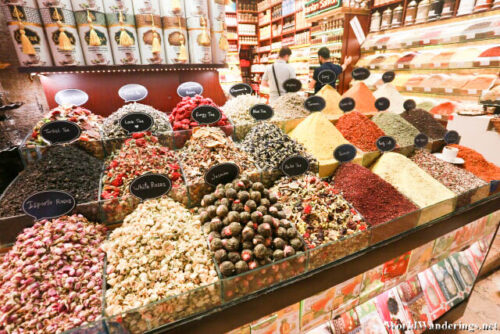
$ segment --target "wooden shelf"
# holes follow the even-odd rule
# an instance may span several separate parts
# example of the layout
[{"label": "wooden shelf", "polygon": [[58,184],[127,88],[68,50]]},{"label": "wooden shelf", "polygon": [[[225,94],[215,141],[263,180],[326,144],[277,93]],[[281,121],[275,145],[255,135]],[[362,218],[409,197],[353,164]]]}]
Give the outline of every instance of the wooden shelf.
[{"label": "wooden shelf", "polygon": [[31,73],[35,74],[54,73],[93,73],[97,72],[104,73],[129,72],[161,71],[177,71],[181,70],[186,71],[213,70],[227,67],[227,64],[182,64],[168,65],[163,64],[159,65],[125,65],[121,66],[117,65],[105,66],[107,65],[87,66],[64,66],[56,67],[58,66],[46,67],[19,67],[18,70],[21,73]]},{"label": "wooden shelf", "polygon": [[257,9],[256,11],[250,10],[241,10],[237,9],[237,12],[240,13],[245,13],[258,14],[258,13]]},{"label": "wooden shelf", "polygon": [[306,17],[306,21],[309,22],[315,22],[323,19],[328,17],[339,16],[348,14],[359,15],[370,15],[370,10],[366,9],[352,8],[342,7],[338,7],[340,8],[333,9],[311,17]]},{"label": "wooden shelf", "polygon": [[188,333],[192,334],[223,333],[270,314],[350,279],[407,252],[438,238],[467,224],[498,210],[500,203],[500,195],[496,194],[475,204],[459,209],[452,213],[388,239],[363,250],[304,274],[281,282],[271,287],[197,315],[165,325],[147,333]]},{"label": "wooden shelf", "polygon": [[402,0],[394,0],[396,1],[391,1],[386,3],[372,6],[372,9],[380,8],[382,7],[389,6],[394,4],[401,3],[404,1]]}]

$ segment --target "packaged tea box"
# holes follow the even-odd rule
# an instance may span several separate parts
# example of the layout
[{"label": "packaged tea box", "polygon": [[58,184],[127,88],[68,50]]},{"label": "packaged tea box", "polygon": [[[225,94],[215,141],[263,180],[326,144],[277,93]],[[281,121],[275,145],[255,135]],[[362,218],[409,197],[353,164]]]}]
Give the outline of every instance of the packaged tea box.
[{"label": "packaged tea box", "polygon": [[187,17],[187,25],[189,45],[190,62],[194,64],[207,64],[212,63],[212,51],[211,44],[212,46],[210,31],[210,23],[206,16],[198,16],[194,17]]},{"label": "packaged tea box", "polygon": [[450,309],[450,307],[434,275],[432,270],[429,268],[418,274],[418,278],[428,307],[430,316],[432,322],[438,318]]},{"label": "packaged tea box", "polygon": [[140,64],[141,62],[135,19],[133,9],[132,0],[103,0],[106,17],[114,61],[115,65],[127,65]]},{"label": "packaged tea box", "polygon": [[347,311],[332,318],[331,322],[331,326],[333,334],[350,334],[359,333],[361,330],[361,325],[357,314],[355,310],[351,309],[352,310]]},{"label": "packaged tea box", "polygon": [[360,321],[362,332],[372,333],[373,334],[387,334],[384,324],[378,312],[376,303],[375,299],[372,299],[356,307],[355,309]]},{"label": "packaged tea box", "polygon": [[431,322],[431,315],[424,296],[418,277],[415,275],[406,281],[399,284],[396,288],[405,312],[406,317],[410,323],[415,324],[412,331],[416,334],[424,333],[427,323]]},{"label": "packaged tea box", "polygon": [[77,25],[83,51],[87,65],[114,65],[109,36],[107,26],[103,0],[71,0]]},{"label": "packaged tea box", "polygon": [[458,252],[453,254],[447,259],[453,270],[454,276],[456,280],[460,285],[466,296],[469,295],[472,289],[476,276],[473,270],[467,260],[463,252]]},{"label": "packaged tea box", "polygon": [[[180,64],[189,63],[189,51],[187,30],[185,17],[181,16],[163,16],[163,8],[162,11],[163,36],[166,54],[166,64]],[[167,2],[161,2],[162,5]]]},{"label": "packaged tea box", "polygon": [[218,64],[226,64],[226,57],[229,46],[227,35],[227,30],[225,22],[225,2],[222,0],[208,0],[209,18],[211,25],[211,43],[213,63]]},{"label": "packaged tea box", "polygon": [[44,27],[48,40],[54,62],[56,66],[84,66],[85,62],[71,2],[70,0],[59,0],[51,1],[37,0]]},{"label": "packaged tea box", "polygon": [[41,17],[38,10],[35,0],[5,0],[0,5],[0,9],[6,21],[10,35],[14,45],[19,62],[21,66],[53,66],[48,42],[45,35]]},{"label": "packaged tea box", "polygon": [[306,331],[316,327],[321,324],[329,320],[331,311],[333,308],[336,287],[331,288],[323,291],[313,296],[309,297],[305,299],[301,302],[301,315],[300,319],[301,323],[301,330]]},{"label": "packaged tea box", "polygon": [[160,6],[158,0],[148,0],[144,1],[134,1],[134,11],[141,57],[141,62],[143,65],[154,64],[165,64],[165,49],[163,45],[162,26],[160,12]]},{"label": "packaged tea box", "polygon": [[[384,322],[386,324],[392,324],[392,326],[386,325],[386,329],[389,334],[413,334],[413,330],[403,330],[403,326],[407,327],[406,326],[409,322],[406,316],[403,305],[401,301],[398,293],[396,288],[392,288],[377,296],[375,299],[377,305],[377,309],[381,318]],[[398,329],[398,325],[400,326]]]},{"label": "packaged tea box", "polygon": [[447,301],[450,308],[460,303],[464,298],[464,290],[455,277],[452,266],[448,261],[442,260],[436,264],[431,267],[435,277]]},{"label": "packaged tea box", "polygon": [[407,277],[412,277],[416,275],[430,266],[433,252],[434,244],[434,240],[433,240],[411,251],[407,272]]}]

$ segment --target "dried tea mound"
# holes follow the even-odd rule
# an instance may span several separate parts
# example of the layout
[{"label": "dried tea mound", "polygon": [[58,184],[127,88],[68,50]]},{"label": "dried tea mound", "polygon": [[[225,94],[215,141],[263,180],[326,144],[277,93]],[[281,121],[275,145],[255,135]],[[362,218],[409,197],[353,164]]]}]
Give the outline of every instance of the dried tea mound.
[{"label": "dried tea mound", "polygon": [[102,225],[92,223],[79,214],[50,220],[38,221],[33,227],[27,228],[18,236],[15,245],[4,257],[0,266],[2,277],[0,284],[0,333],[60,333],[97,320],[102,316],[102,275],[105,255],[100,246],[106,236],[106,228]]},{"label": "dried tea mound", "polygon": [[337,170],[333,180],[335,187],[341,191],[343,196],[356,208],[371,225],[377,225],[389,221],[418,209],[414,204],[389,183],[384,180],[366,168],[357,164],[347,163],[340,166]]},{"label": "dried tea mound", "polygon": [[149,200],[140,204],[135,211],[126,217],[122,226],[114,230],[102,246],[107,256],[107,282],[111,288],[106,291],[107,314],[114,315],[138,307],[215,282],[217,278],[216,270],[198,219],[180,204],[167,197]]},{"label": "dried tea mound", "polygon": [[470,190],[486,185],[487,183],[466,170],[457,167],[440,159],[433,155],[422,150],[418,150],[410,159],[426,172],[456,194],[462,194]]},{"label": "dried tea mound", "polygon": [[222,274],[227,277],[242,273],[295,254],[304,250],[304,245],[296,229],[283,211],[283,204],[279,202],[277,196],[271,192],[260,182],[252,182],[247,178],[243,177],[225,185],[219,185],[215,192],[204,196],[200,210],[200,218],[209,239],[210,247],[213,252]]},{"label": "dried tea mound", "polygon": [[305,98],[295,93],[286,93],[274,101],[271,105],[274,111],[273,121],[283,121],[302,118],[307,117],[310,113],[304,107]]},{"label": "dried tea mound", "polygon": [[65,191],[71,194],[79,204],[97,200],[99,185],[99,181],[102,165],[100,160],[73,146],[53,146],[48,148],[43,157],[38,161],[28,166],[16,179],[5,192],[0,202],[0,217],[14,216],[23,213],[22,208],[22,203],[27,197],[36,192],[55,189]]},{"label": "dried tea mound", "polygon": [[204,173],[215,164],[226,162],[232,162],[239,166],[241,172],[252,171],[256,169],[252,158],[248,155],[229,138],[225,136],[224,132],[218,128],[208,127],[195,129],[191,138],[186,144],[179,154],[180,159],[183,165],[185,176],[189,184],[204,183]]},{"label": "dried tea mound", "polygon": [[423,133],[432,139],[443,139],[443,138],[447,131],[445,127],[429,113],[422,109],[412,109],[414,110],[404,111],[401,115],[404,119],[410,123],[422,133]]},{"label": "dried tea mound", "polygon": [[410,146],[414,144],[414,139],[420,132],[420,131],[399,115],[393,113],[387,112],[382,112],[375,115],[372,120],[386,135],[394,138],[399,146],[403,147]]},{"label": "dried tea mound", "polygon": [[142,112],[152,117],[154,123],[149,131],[156,135],[164,134],[172,130],[167,114],[147,105],[134,102],[135,103],[130,103],[123,106],[106,118],[103,125],[103,136],[105,139],[118,138],[123,138],[129,136],[128,132],[121,127],[120,122],[121,118],[126,115],[133,112]]},{"label": "dried tea mound", "polygon": [[271,190],[277,193],[279,199],[283,204],[283,209],[288,218],[296,223],[298,230],[304,239],[309,249],[326,243],[337,240],[348,235],[365,230],[367,226],[360,214],[355,211],[338,191],[326,181],[322,181],[319,177],[310,174],[295,178],[285,177],[279,180]]},{"label": "dried tea mound", "polygon": [[390,152],[385,152],[371,168],[372,172],[378,175],[383,179],[391,184],[409,199],[422,208],[450,199],[454,197],[454,193],[436,180],[430,175],[421,169],[412,161],[401,154]]},{"label": "dried tea mound", "polygon": [[294,155],[301,155],[309,158],[310,163],[314,163],[314,159],[306,153],[306,149],[302,145],[285,134],[275,125],[267,123],[259,123],[258,125],[254,126],[246,136],[244,141],[241,143],[241,147],[252,156],[258,167],[264,170],[275,169],[279,168],[280,164],[288,157]]},{"label": "dried tea mound", "polygon": [[235,98],[229,99],[221,109],[224,113],[228,117],[232,120],[234,124],[240,124],[255,123],[257,122],[254,117],[251,116],[250,112],[250,108],[257,104],[265,103],[265,100],[257,96],[253,95],[245,94],[247,95],[240,95]]}]

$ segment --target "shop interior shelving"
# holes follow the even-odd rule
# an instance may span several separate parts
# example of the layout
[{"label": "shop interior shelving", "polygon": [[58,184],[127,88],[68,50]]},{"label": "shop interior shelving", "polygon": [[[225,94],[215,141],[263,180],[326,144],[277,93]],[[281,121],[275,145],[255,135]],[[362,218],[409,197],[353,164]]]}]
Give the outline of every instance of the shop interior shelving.
[{"label": "shop interior shelving", "polygon": [[281,282],[267,289],[252,294],[228,303],[208,311],[161,327],[149,332],[150,333],[223,333],[272,313],[351,278],[404,253],[446,234],[488,214],[496,211],[500,206],[500,192],[492,196],[437,219],[429,223],[410,230],[351,255],[306,273]]},{"label": "shop interior shelving", "polygon": [[[453,75],[491,75],[494,79],[500,72],[500,62],[498,57],[477,57],[473,59],[462,60],[455,56],[451,62],[449,58],[432,60],[424,62],[399,61],[400,57],[413,53],[422,54],[426,53],[438,55],[444,52],[455,52],[459,55],[460,50],[483,49],[500,45],[500,29],[489,21],[500,22],[500,9],[484,12],[455,17],[372,33],[367,36],[366,42],[362,45],[360,62],[356,66],[366,67],[376,76],[380,76],[387,71],[394,71],[396,76],[409,74],[413,76],[438,74]],[[414,86],[403,84],[395,85],[398,90],[408,96],[444,98],[455,101],[478,102],[481,94],[495,84],[493,81],[491,86],[480,89],[470,89],[454,87],[443,87],[437,88]],[[382,64],[370,64],[371,59],[387,56],[388,61],[382,61]],[[370,89],[376,89],[375,84],[370,84]],[[470,26],[477,29],[466,30]]]}]

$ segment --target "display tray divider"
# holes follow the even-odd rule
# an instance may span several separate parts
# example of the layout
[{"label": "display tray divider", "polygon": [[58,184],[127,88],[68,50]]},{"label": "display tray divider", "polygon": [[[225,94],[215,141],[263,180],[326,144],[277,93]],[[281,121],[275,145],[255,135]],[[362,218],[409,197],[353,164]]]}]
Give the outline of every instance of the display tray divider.
[{"label": "display tray divider", "polygon": [[346,257],[278,283],[268,288],[232,301],[205,312],[160,327],[147,333],[213,333],[226,332],[309,297],[353,277],[437,238],[497,210],[500,206],[500,193],[465,207],[460,208],[456,211],[426,224],[418,226],[401,234],[392,237]]}]

